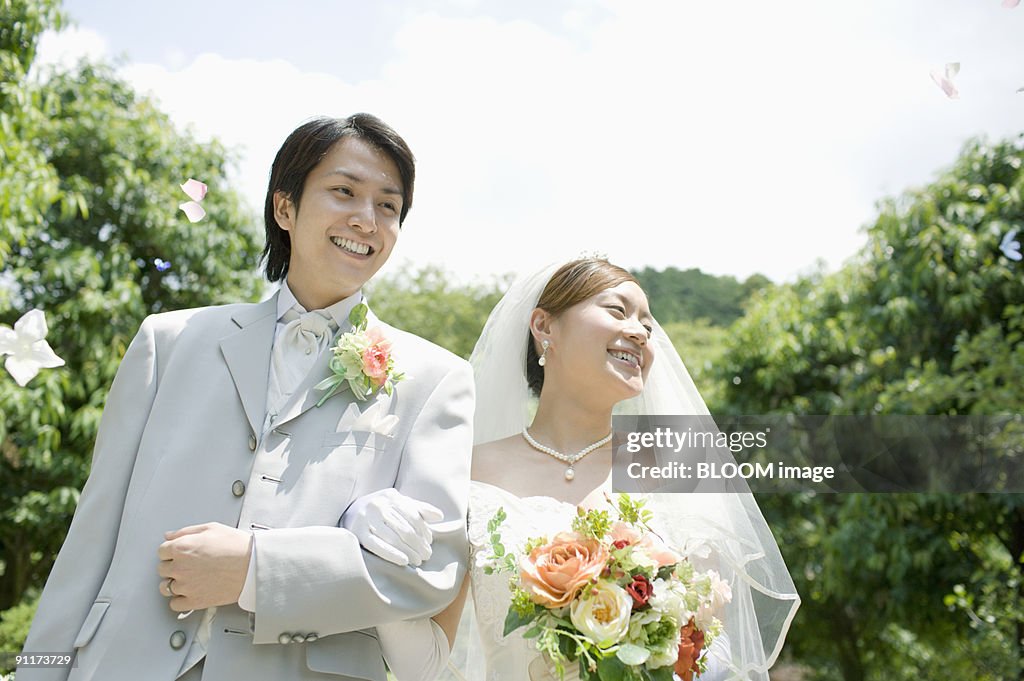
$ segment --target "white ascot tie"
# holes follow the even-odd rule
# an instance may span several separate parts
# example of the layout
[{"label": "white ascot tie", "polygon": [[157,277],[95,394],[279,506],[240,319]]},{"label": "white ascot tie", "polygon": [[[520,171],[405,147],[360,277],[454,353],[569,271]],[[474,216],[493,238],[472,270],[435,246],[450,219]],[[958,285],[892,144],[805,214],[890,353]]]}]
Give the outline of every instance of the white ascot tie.
[{"label": "white ascot tie", "polygon": [[272,376],[276,377],[279,398],[286,401],[311,370],[320,354],[329,347],[336,324],[320,311],[307,312],[300,315],[294,308],[287,311],[282,318],[287,324],[274,346],[272,356]]}]

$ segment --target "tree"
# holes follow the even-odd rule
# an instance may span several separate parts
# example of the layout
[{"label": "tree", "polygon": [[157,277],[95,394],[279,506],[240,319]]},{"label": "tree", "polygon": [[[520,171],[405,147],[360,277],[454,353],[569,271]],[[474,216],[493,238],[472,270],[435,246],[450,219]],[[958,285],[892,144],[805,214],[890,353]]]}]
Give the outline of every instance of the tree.
[{"label": "tree", "polygon": [[[138,96],[105,65],[82,63],[68,71],[55,70],[27,78],[39,33],[60,20],[56,3],[40,0],[4,0],[2,5],[0,123],[3,159],[0,175],[0,322],[9,326],[31,308],[44,309],[49,326],[48,342],[67,363],[61,369],[45,370],[22,389],[3,373],[0,383],[0,610],[10,608],[39,589],[62,542],[87,474],[105,396],[124,351],[145,315],[165,310],[255,299],[263,287],[255,269],[262,244],[261,231],[225,179],[230,158],[220,143],[195,143],[190,132],[181,132],[146,98]],[[186,198],[178,185],[191,176],[207,183],[211,189],[203,204],[209,215],[197,224],[190,223],[176,206]]]},{"label": "tree", "polygon": [[[868,242],[856,260],[835,274],[818,274],[755,296],[745,317],[732,326],[717,376],[723,387],[723,402],[732,413],[867,414],[1016,414],[1024,402],[1024,268],[1001,253],[1000,242],[1009,230],[1024,225],[1024,143],[1019,138],[991,144],[976,140],[966,145],[956,163],[932,184],[880,204],[880,215],[868,231]],[[791,652],[821,669],[820,678],[867,679],[936,679],[962,675],[977,679],[1024,678],[1024,600],[1020,565],[1024,554],[1024,502],[1020,495],[850,495],[763,495],[759,500],[776,533],[805,603],[791,636]],[[1002,449],[1006,456],[1024,457],[1019,435]]]},{"label": "tree", "polygon": [[742,316],[744,302],[752,293],[771,286],[770,280],[759,274],[754,274],[742,283],[730,276],[714,276],[693,268],[681,271],[673,266],[661,271],[647,268],[633,272],[648,296],[653,313],[662,325],[685,320],[707,319],[715,326],[726,326]]},{"label": "tree", "polygon": [[452,282],[449,274],[439,267],[428,266],[418,270],[403,272],[376,278],[367,285],[367,295],[377,315],[399,327],[429,340],[464,358],[468,359],[490,313],[507,288],[509,277],[498,278],[489,283],[459,284]]}]

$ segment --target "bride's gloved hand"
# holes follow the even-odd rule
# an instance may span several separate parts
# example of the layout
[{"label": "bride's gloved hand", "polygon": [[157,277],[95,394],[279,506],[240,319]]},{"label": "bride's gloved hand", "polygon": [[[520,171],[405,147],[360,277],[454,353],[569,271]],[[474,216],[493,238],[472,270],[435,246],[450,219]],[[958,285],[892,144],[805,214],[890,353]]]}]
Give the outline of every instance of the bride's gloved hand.
[{"label": "bride's gloved hand", "polygon": [[341,526],[350,531],[356,536],[363,548],[383,559],[400,566],[410,565],[417,566],[431,557],[432,532],[427,523],[443,521],[443,512],[430,504],[410,498],[390,487],[356,499],[342,517]]}]

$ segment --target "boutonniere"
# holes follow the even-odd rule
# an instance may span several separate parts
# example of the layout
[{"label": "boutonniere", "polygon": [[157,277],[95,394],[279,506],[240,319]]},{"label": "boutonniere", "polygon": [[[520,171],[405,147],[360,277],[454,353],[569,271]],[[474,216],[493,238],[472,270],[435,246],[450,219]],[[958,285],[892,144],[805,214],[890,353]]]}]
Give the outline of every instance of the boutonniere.
[{"label": "boutonniere", "polygon": [[368,308],[364,303],[359,303],[348,316],[354,330],[340,336],[331,350],[332,354],[329,365],[332,375],[319,383],[313,388],[327,391],[315,406],[320,406],[329,398],[347,386],[357,400],[363,401],[380,390],[391,396],[394,384],[406,378],[403,373],[395,371],[390,342],[383,335],[379,327],[366,331]]}]

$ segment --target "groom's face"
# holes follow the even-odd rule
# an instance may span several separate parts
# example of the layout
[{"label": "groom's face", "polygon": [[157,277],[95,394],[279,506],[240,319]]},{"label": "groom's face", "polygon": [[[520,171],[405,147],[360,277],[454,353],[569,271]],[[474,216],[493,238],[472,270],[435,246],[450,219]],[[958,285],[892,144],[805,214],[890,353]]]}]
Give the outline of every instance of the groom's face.
[{"label": "groom's face", "polygon": [[275,213],[279,226],[289,232],[291,248],[287,281],[297,299],[307,309],[320,309],[351,295],[361,288],[386,262],[397,240],[402,206],[402,186],[398,167],[387,155],[360,138],[349,136],[338,141],[307,177],[299,205],[280,193],[274,197]]}]

